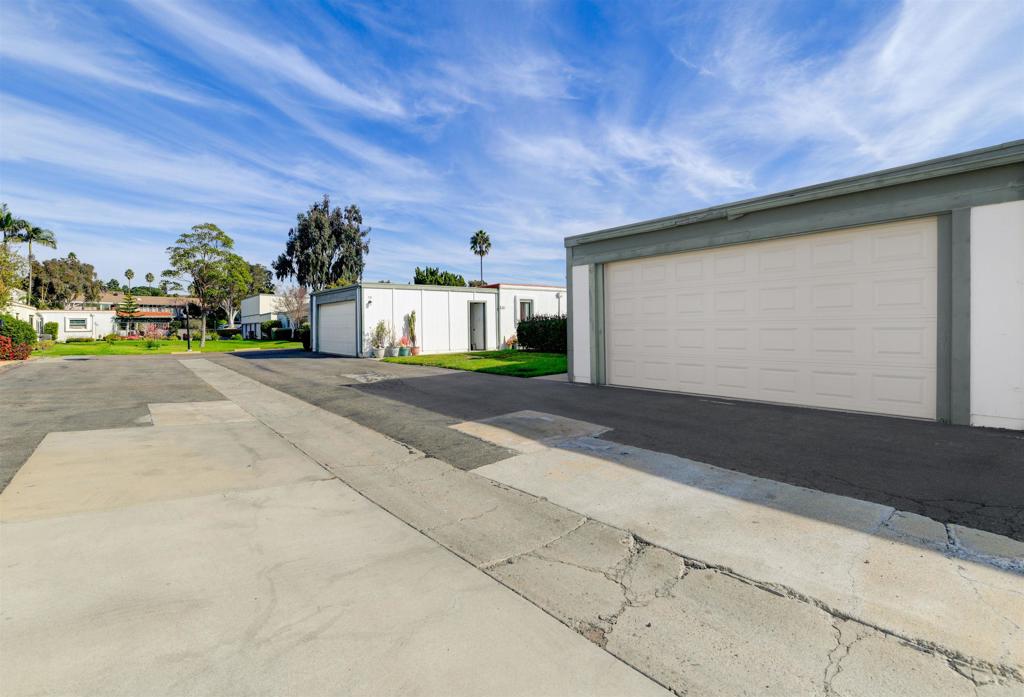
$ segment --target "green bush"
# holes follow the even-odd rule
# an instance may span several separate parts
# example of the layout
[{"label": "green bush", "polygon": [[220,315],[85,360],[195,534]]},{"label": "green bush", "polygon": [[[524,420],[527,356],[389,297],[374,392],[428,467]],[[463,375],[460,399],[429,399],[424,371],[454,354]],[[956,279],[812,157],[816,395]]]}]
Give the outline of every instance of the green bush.
[{"label": "green bush", "polygon": [[310,325],[307,323],[302,324],[297,332],[297,339],[302,342],[303,348],[306,352],[311,350],[311,334]]},{"label": "green bush", "polygon": [[145,343],[146,348],[149,350],[153,350],[159,347],[160,343],[158,340],[152,339],[148,339]]},{"label": "green bush", "polygon": [[261,323],[261,337],[264,339],[268,339],[272,338],[273,330],[282,326],[280,320],[268,320]]},{"label": "green bush", "polygon": [[563,354],[567,352],[567,320],[565,315],[557,316],[538,315],[531,318],[522,320],[517,324],[516,335],[519,345],[528,349],[539,351]]},{"label": "green bush", "polygon": [[59,331],[59,322],[45,322],[43,330],[43,334],[48,334],[51,338],[56,339],[58,335]]},{"label": "green bush", "polygon": [[292,340],[293,336],[293,330],[289,328],[276,328],[272,330],[272,339],[282,341],[288,341]]},{"label": "green bush", "polygon": [[240,336],[242,331],[241,328],[235,327],[237,328],[220,328],[216,330],[217,335],[222,339],[229,339],[237,337],[235,336]]},{"label": "green bush", "polygon": [[94,342],[96,339],[89,337],[70,337],[65,340],[65,343],[85,343]]},{"label": "green bush", "polygon": [[5,336],[10,338],[13,345],[27,345],[31,347],[35,346],[37,339],[37,335],[31,324],[8,314],[2,314],[0,317],[0,336]]}]

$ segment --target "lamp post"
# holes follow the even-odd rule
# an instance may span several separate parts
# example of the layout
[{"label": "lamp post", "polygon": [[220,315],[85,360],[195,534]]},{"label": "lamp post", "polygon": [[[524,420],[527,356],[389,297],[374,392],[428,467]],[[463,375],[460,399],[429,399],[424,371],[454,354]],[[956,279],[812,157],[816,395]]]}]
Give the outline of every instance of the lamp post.
[{"label": "lamp post", "polygon": [[190,321],[190,317],[189,304],[186,298],[185,304],[186,326],[187,350],[189,352],[191,352],[191,344]]}]

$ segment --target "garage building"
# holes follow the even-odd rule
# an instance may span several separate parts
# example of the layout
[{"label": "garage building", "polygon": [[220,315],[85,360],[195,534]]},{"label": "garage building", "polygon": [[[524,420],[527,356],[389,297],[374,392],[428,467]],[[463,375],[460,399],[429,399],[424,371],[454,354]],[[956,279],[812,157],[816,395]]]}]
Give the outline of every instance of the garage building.
[{"label": "garage building", "polygon": [[1024,140],[1003,145],[725,205],[566,238],[569,303],[569,377],[572,382],[625,386],[1024,430]]},{"label": "garage building", "polygon": [[313,350],[344,356],[366,356],[370,354],[370,334],[377,323],[383,321],[397,339],[408,335],[408,317],[415,310],[417,343],[423,353],[439,353],[495,349],[501,347],[506,339],[514,335],[517,322],[521,319],[543,314],[565,314],[566,287],[514,284],[496,284],[480,287],[463,287],[363,282],[341,288],[319,291],[311,296],[311,305]]}]

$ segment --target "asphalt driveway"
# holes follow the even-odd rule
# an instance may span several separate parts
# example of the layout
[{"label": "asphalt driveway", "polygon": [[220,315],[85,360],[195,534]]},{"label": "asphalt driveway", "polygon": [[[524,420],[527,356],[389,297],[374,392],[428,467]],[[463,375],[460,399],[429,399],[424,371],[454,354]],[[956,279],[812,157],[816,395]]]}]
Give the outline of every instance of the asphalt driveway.
[{"label": "asphalt driveway", "polygon": [[217,355],[213,360],[275,388],[388,435],[466,470],[489,464],[509,456],[506,450],[454,432],[449,426],[460,421],[480,419],[521,410],[535,410],[604,425],[612,429],[603,437],[620,443],[675,455],[773,480],[888,505],[947,523],[956,523],[1024,540],[1024,433],[964,427],[913,420],[759,404],[619,388],[597,387],[383,363],[369,360],[314,356],[300,352],[266,352],[258,354]]}]

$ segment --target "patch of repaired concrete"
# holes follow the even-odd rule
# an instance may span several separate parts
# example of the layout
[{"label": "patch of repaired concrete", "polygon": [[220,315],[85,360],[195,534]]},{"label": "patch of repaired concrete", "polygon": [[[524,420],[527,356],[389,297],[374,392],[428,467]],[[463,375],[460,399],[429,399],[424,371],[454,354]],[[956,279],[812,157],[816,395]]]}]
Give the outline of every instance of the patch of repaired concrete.
[{"label": "patch of repaired concrete", "polygon": [[172,426],[205,424],[251,422],[256,420],[236,404],[228,400],[216,401],[167,403],[157,403],[148,405],[152,418],[152,424],[159,426]]},{"label": "patch of repaired concrete", "polygon": [[610,430],[606,427],[587,422],[530,410],[522,410],[491,418],[454,424],[451,428],[494,444],[519,452],[531,452],[563,441],[586,436],[595,436]]}]

